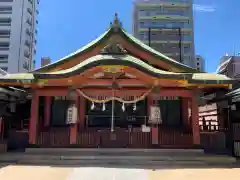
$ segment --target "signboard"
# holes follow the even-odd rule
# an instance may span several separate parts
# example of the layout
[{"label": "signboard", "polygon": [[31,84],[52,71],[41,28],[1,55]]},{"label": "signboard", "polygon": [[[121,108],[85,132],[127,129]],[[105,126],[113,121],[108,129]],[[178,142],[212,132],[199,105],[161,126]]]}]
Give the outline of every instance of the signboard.
[{"label": "signboard", "polygon": [[66,123],[69,124],[75,124],[77,121],[77,109],[76,104],[73,104],[69,106],[67,110],[67,116]]},{"label": "signboard", "polygon": [[161,112],[160,107],[156,106],[151,106],[150,109],[150,115],[149,122],[155,124],[161,124],[162,122],[161,116]]}]

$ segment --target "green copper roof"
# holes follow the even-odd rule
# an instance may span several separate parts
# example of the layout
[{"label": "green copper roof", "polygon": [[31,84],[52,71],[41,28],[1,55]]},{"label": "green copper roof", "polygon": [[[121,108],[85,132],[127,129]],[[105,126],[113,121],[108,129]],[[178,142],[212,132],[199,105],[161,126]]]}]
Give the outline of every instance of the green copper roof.
[{"label": "green copper roof", "polygon": [[133,44],[138,46],[139,47],[144,51],[150,52],[152,55],[159,59],[168,63],[172,64],[178,68],[182,69],[183,71],[192,72],[198,72],[198,71],[175,60],[166,56],[150,47],[139,40],[125,31],[122,27],[120,22],[117,16],[115,16],[115,20],[114,21],[106,32],[96,39],[85,46],[81,48],[75,52],[65,57],[64,57],[57,61],[53,63],[42,67],[32,72],[42,72],[47,69],[53,67],[57,65],[65,62],[69,60],[75,56],[80,54],[88,50],[89,50],[97,45],[102,43],[107,39],[113,34],[118,34],[123,36],[130,40]]},{"label": "green copper roof", "polygon": [[133,67],[143,72],[151,75],[152,76],[160,78],[173,79],[178,79],[187,80],[191,83],[202,84],[231,84],[232,80],[224,75],[205,73],[178,73],[161,70],[156,68],[137,58],[129,55],[97,55],[86,59],[86,60],[71,68],[65,70],[61,70],[56,72],[42,73],[35,73],[35,77],[41,79],[61,78],[73,76],[81,73],[85,71],[90,68],[103,65],[123,65]]}]

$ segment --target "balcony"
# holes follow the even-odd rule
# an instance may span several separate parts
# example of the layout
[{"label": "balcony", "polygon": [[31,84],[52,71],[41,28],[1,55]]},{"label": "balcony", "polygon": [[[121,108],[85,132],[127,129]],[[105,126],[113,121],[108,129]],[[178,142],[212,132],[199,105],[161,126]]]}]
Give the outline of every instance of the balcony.
[{"label": "balcony", "polygon": [[31,27],[32,25],[32,20],[28,18],[26,21]]},{"label": "balcony", "polygon": [[31,57],[30,56],[30,52],[28,50],[24,50],[24,56],[27,58]]},{"label": "balcony", "polygon": [[28,28],[25,30],[27,35],[30,36],[31,36],[32,33],[31,32],[29,28]]},{"label": "balcony", "polygon": [[[173,29],[165,28],[167,29],[161,28],[155,28],[151,29],[151,32],[155,32],[166,31],[173,31]],[[186,32],[191,32],[194,30],[190,28],[181,28],[181,32],[188,33]],[[139,28],[139,32],[148,32],[149,30],[149,28]]]},{"label": "balcony", "polygon": [[154,2],[154,1],[147,2],[143,0],[139,0],[137,1],[139,2],[135,3],[137,8],[160,8],[164,6],[165,7],[185,7],[185,8],[190,6],[191,4],[189,0],[163,0],[159,1],[159,0]]},{"label": "balcony", "polygon": [[145,16],[139,17],[139,20],[189,20],[189,17],[187,16],[171,15],[166,15],[168,16],[164,15],[160,15],[158,16]]},{"label": "balcony", "polygon": [[29,70],[29,64],[26,62],[23,63],[23,67],[25,70]]},{"label": "balcony", "polygon": [[30,47],[31,43],[30,40],[25,40],[25,45],[29,47]]},{"label": "balcony", "polygon": [[27,11],[31,16],[32,14],[33,13],[31,8],[27,8]]}]

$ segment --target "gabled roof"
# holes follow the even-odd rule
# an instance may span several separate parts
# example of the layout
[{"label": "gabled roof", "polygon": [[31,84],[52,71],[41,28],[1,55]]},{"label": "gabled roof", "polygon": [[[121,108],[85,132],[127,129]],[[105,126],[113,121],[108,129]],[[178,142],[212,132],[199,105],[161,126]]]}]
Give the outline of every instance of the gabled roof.
[{"label": "gabled roof", "polygon": [[51,64],[42,67],[33,71],[34,72],[43,72],[52,68],[58,65],[66,62],[71,60],[73,58],[87,51],[89,51],[93,48],[102,43],[114,34],[118,34],[123,37],[127,39],[128,41],[136,46],[142,51],[148,52],[149,53],[161,61],[165,61],[165,62],[170,64],[174,67],[182,70],[180,71],[183,72],[198,72],[198,71],[171,58],[166,56],[163,54],[150,47],[139,40],[125,31],[122,27],[122,25],[118,18],[117,14],[115,14],[115,18],[109,29],[99,37],[85,46],[65,57],[64,57],[57,61]]}]

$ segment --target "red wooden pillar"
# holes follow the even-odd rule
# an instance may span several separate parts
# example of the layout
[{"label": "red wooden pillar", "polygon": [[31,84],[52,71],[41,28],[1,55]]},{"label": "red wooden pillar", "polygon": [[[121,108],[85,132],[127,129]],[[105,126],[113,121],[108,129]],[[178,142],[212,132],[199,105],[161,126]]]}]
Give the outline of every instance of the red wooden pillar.
[{"label": "red wooden pillar", "polygon": [[[158,143],[158,126],[155,124],[153,124],[151,128],[152,144],[157,145]],[[151,117],[150,112],[151,114],[151,106],[152,106],[154,105],[153,100],[154,99],[152,94],[149,94],[148,99],[148,115],[149,119]]]},{"label": "red wooden pillar", "polygon": [[199,119],[198,104],[195,97],[192,97],[191,104],[191,115],[192,119],[191,117],[192,124],[193,140],[193,144],[196,145],[200,145],[200,134]]},{"label": "red wooden pillar", "polygon": [[78,126],[78,122],[79,112],[78,108],[79,106],[79,97],[77,93],[76,94],[75,104],[77,108],[77,121],[73,124],[70,125],[70,144],[77,144],[77,133],[78,129],[77,131]]},{"label": "red wooden pillar", "polygon": [[29,126],[29,144],[36,144],[37,132],[38,121],[38,117],[39,109],[38,111],[39,105],[39,97],[36,93],[35,91],[32,98],[31,108],[31,112]]},{"label": "red wooden pillar", "polygon": [[44,127],[49,127],[50,123],[51,109],[52,98],[51,96],[47,96],[45,97],[44,108],[45,106],[44,113]]},{"label": "red wooden pillar", "polygon": [[184,97],[182,97],[181,100],[182,117],[183,123],[184,126],[187,127],[190,125],[189,120],[189,115],[188,111],[189,105],[189,99]]},{"label": "red wooden pillar", "polygon": [[85,113],[86,99],[82,96],[80,96],[80,102],[78,108],[79,106],[79,129],[84,129],[85,127]]}]

